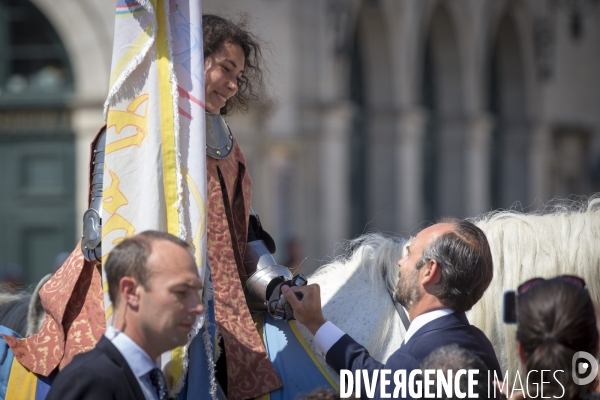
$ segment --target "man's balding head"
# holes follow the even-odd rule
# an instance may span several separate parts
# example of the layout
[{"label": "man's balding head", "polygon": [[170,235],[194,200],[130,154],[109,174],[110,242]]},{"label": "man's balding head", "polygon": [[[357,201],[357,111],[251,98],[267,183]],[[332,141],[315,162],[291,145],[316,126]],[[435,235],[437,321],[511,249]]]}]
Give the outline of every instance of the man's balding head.
[{"label": "man's balding head", "polygon": [[147,290],[151,272],[147,264],[148,259],[152,251],[152,242],[162,240],[173,243],[189,251],[190,247],[186,242],[172,235],[165,232],[155,231],[146,231],[127,239],[126,239],[114,248],[109,255],[104,267],[106,272],[109,289],[109,297],[112,303],[116,305],[119,300],[119,282],[122,278],[127,276],[132,277]]},{"label": "man's balding head", "polygon": [[449,228],[438,237],[424,250],[422,258],[423,263],[430,259],[436,259],[441,268],[440,291],[437,296],[445,305],[457,312],[470,310],[476,302],[480,300],[491,281],[493,276],[493,265],[491,251],[486,237],[483,231],[472,223],[466,220],[458,218],[444,218],[437,224]]},{"label": "man's balding head", "polygon": [[135,342],[154,360],[164,352],[185,344],[198,315],[202,314],[204,309],[199,293],[202,287],[196,263],[187,244],[173,235],[156,231],[146,231],[122,242],[111,251],[105,266],[109,289],[109,294],[115,306],[113,323],[116,329],[124,333]]},{"label": "man's balding head", "polygon": [[[482,230],[470,222],[459,218],[446,218],[433,225],[419,232],[408,247],[408,255],[400,261],[401,275],[396,298],[408,309],[418,302],[423,294],[423,289],[419,289],[417,272],[424,266],[434,260],[439,269],[439,279],[436,284],[435,297],[446,307],[458,312],[468,311],[480,299],[492,280],[493,274],[493,266],[491,253],[487,239]],[[412,270],[411,265],[416,266]]]}]

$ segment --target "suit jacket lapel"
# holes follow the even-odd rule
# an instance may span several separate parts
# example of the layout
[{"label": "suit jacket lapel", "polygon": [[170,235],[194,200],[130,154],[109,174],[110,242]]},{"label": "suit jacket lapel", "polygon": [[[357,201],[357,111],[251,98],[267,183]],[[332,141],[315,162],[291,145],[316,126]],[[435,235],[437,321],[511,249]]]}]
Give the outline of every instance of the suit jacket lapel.
[{"label": "suit jacket lapel", "polygon": [[96,346],[97,349],[105,353],[109,359],[115,363],[117,367],[119,367],[126,379],[130,390],[136,399],[145,399],[145,398],[138,381],[123,356],[115,346],[103,335]]}]

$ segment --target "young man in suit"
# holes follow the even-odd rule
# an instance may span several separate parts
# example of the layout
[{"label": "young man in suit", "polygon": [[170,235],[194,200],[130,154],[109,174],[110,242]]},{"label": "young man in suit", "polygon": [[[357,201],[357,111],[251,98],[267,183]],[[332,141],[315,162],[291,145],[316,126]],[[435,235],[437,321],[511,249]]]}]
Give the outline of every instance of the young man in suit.
[{"label": "young man in suit", "polygon": [[198,316],[204,311],[199,294],[202,284],[198,275],[197,268],[187,243],[167,233],[154,231],[148,231],[125,240],[112,250],[104,266],[109,287],[109,295],[115,309],[113,325],[109,326],[93,350],[76,356],[68,366],[58,374],[48,395],[47,400],[92,399],[133,399],[162,400],[167,398],[167,390],[164,377],[155,362],[162,353],[187,343],[189,333]]},{"label": "young man in suit", "polygon": [[[372,358],[364,348],[330,322],[326,322],[322,314],[319,288],[317,284],[303,287],[286,288],[284,295],[294,310],[294,317],[315,335],[315,344],[325,357],[328,364],[338,371],[342,369],[353,370],[370,370],[370,377],[374,369],[406,370],[407,378],[411,371],[419,368],[419,363],[436,348],[451,344],[469,349],[485,363],[489,370],[497,372],[498,376],[502,376],[497,358],[490,342],[479,329],[469,324],[465,314],[482,296],[492,279],[493,273],[492,255],[485,234],[472,223],[458,218],[449,218],[420,231],[409,246],[407,255],[398,262],[400,268],[398,284],[395,295],[396,300],[407,309],[411,323],[401,347],[389,357],[385,365]],[[293,291],[303,293],[302,301],[296,298]],[[394,388],[393,381],[388,392]]]}]

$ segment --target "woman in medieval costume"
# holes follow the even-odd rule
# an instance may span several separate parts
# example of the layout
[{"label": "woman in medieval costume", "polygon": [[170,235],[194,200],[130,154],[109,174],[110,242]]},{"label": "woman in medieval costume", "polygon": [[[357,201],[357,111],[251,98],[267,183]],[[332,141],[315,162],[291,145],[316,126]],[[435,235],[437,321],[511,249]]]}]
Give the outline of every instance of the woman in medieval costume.
[{"label": "woman in medieval costume", "polygon": [[[230,399],[254,398],[273,391],[282,385],[270,360],[250,314],[269,310],[274,317],[288,319],[292,316],[279,296],[281,283],[292,280],[289,270],[276,264],[271,255],[275,250],[274,241],[262,230],[259,219],[251,211],[251,181],[241,149],[222,118],[234,109],[246,110],[250,100],[255,100],[262,91],[261,51],[257,40],[243,26],[214,15],[203,15],[203,24],[205,71],[205,99],[207,138],[207,193],[208,207],[207,256],[210,272],[207,276],[204,293],[207,312],[202,326],[195,329],[196,335],[188,347],[183,365],[183,378],[173,382],[173,394],[179,393],[179,398],[204,398],[209,394],[215,397],[221,391]],[[24,339],[5,337],[20,365],[43,380],[68,364],[76,354],[91,350],[106,328],[101,271],[101,241],[100,208],[102,204],[102,175],[104,168],[105,126],[92,142],[89,209],[84,216],[84,234],[81,242],[53,277],[41,288],[40,297],[46,316],[39,332]]]},{"label": "woman in medieval costume", "polygon": [[[261,52],[258,42],[243,26],[214,15],[203,15],[203,35],[207,145],[207,184],[208,216],[207,254],[211,280],[206,284],[207,320],[202,331],[194,339],[189,349],[189,370],[186,385],[179,398],[196,398],[199,393],[214,392],[216,388],[215,382],[207,372],[206,365],[213,371],[212,344],[219,343],[218,358],[216,362],[217,380],[228,398],[237,399],[257,397],[281,387],[281,383],[269,359],[251,316],[251,312],[267,311],[266,303],[274,291],[276,300],[279,294],[278,285],[292,278],[289,270],[276,264],[270,255],[275,251],[274,242],[262,228],[258,219],[251,210],[251,182],[242,152],[222,117],[235,108],[247,110],[249,100],[256,100],[262,89]],[[277,307],[276,301],[270,312],[284,318],[289,318],[282,306]]]}]

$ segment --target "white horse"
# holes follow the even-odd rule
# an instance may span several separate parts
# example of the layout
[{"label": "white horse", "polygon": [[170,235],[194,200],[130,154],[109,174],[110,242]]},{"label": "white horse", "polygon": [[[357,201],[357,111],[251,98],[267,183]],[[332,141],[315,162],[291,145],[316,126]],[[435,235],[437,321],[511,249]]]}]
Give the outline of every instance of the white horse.
[{"label": "white horse", "polygon": [[520,365],[516,349],[516,325],[505,325],[502,320],[503,293],[507,290],[515,290],[522,282],[535,277],[548,278],[563,274],[577,275],[585,280],[591,297],[596,301],[600,299],[600,196],[596,195],[588,199],[568,200],[558,200],[548,203],[542,212],[524,213],[513,211],[495,211],[472,219],[485,233],[490,244],[494,265],[494,277],[483,297],[474,307],[469,316],[472,323],[484,331],[493,344],[503,372],[508,369],[510,382]]},{"label": "white horse", "polygon": [[[505,324],[502,319],[503,295],[506,290],[514,290],[523,282],[534,277],[553,277],[562,273],[583,277],[593,300],[600,300],[600,194],[587,199],[551,201],[542,211],[525,213],[512,210],[492,212],[470,219],[485,232],[491,249],[494,265],[494,277],[483,297],[468,314],[470,321],[484,332],[493,344],[503,372],[509,370],[510,381],[520,366],[516,350],[516,325]],[[405,331],[392,297],[398,280],[398,262],[408,241],[372,234],[361,237],[351,242],[349,255],[319,268],[309,279],[309,283],[320,284],[324,316],[368,349],[373,358],[383,362],[399,347],[404,337]],[[316,355],[312,334],[300,324],[296,324],[302,335]],[[322,357],[316,357],[335,381],[339,379],[337,373],[327,366]]]},{"label": "white horse", "polygon": [[[578,275],[585,279],[592,299],[598,300],[600,293],[600,197],[596,196],[588,200],[552,202],[543,211],[529,214],[513,211],[497,211],[470,219],[486,233],[494,259],[494,277],[487,291],[469,314],[470,322],[483,330],[494,346],[503,371],[508,369],[513,376],[519,365],[516,353],[515,326],[504,324],[502,320],[502,300],[504,291],[517,288],[520,283],[533,277],[550,277],[562,274]],[[400,345],[406,332],[393,297],[398,279],[398,263],[407,243],[405,239],[369,234],[350,242],[348,255],[323,266],[309,277],[309,283],[320,284],[324,316],[365,347],[374,358],[384,363]],[[313,352],[317,354],[311,333],[299,323],[295,325]],[[326,364],[324,358],[315,356],[335,382],[340,381],[337,373]]]},{"label": "white horse", "polygon": [[[387,237],[377,234],[367,234],[347,243],[348,255],[339,258],[328,264],[322,266],[307,279],[310,284],[316,283],[320,285],[324,317],[365,347],[375,359],[385,362],[393,352],[397,350],[404,339],[405,331],[399,312],[405,312],[401,307],[397,309],[393,297],[398,282],[399,270],[398,262],[405,248],[406,240],[401,238]],[[313,336],[303,325],[296,323],[297,328],[313,352],[317,354]],[[324,359],[320,356],[316,357],[334,381],[339,382],[339,375],[327,365]]]}]

